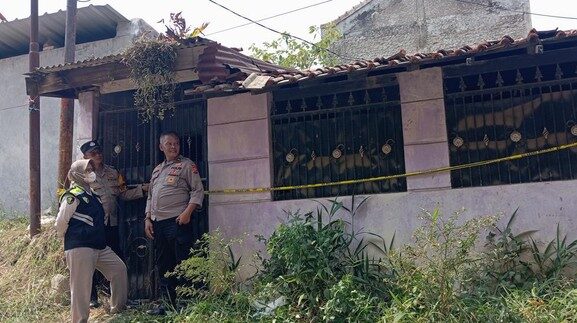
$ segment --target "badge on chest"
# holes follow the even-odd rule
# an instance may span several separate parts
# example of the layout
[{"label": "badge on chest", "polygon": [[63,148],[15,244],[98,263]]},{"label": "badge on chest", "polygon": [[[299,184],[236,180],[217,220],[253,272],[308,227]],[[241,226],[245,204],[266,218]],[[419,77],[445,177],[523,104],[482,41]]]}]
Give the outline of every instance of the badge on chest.
[{"label": "badge on chest", "polygon": [[174,175],[168,175],[166,178],[166,184],[171,185],[176,185],[178,180],[178,176]]}]

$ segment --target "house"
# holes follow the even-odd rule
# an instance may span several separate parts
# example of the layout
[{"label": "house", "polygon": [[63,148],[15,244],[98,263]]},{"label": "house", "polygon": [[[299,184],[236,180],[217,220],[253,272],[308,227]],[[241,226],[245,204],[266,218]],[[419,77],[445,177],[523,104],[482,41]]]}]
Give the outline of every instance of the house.
[{"label": "house", "polygon": [[[196,160],[209,192],[198,218],[198,233],[219,229],[228,239],[248,234],[242,252],[249,252],[262,247],[253,235],[268,236],[284,217],[284,210],[315,210],[320,199],[339,197],[347,205],[354,196],[370,197],[355,219],[355,225],[390,239],[395,233],[399,243],[407,242],[418,223],[417,215],[424,209],[451,212],[465,208],[464,217],[502,214],[505,218],[519,208],[518,230],[539,229],[536,239],[555,236],[555,223],[561,223],[563,231],[573,235],[577,231],[575,191],[577,180],[577,31],[532,31],[520,40],[509,37],[454,49],[411,55],[401,52],[389,57],[305,71],[291,71],[247,57],[237,51],[204,39],[179,47],[176,68],[179,77],[178,98],[174,115],[146,124],[139,122],[132,98],[133,85],[126,80],[128,72],[117,56],[39,69],[27,77],[28,90],[46,96],[79,98],[82,114],[78,119],[79,130],[86,138],[99,136],[105,143],[105,160],[121,169],[132,184],[147,180],[154,166],[162,156],[156,147],[159,130],[175,130],[181,133],[182,154]],[[143,204],[127,208],[125,223],[126,248],[134,259],[147,256],[150,245],[143,237]],[[138,279],[148,282],[152,279],[143,267]],[[509,158],[524,153],[522,158]]]},{"label": "house", "polygon": [[[0,148],[3,157],[0,161],[0,182],[4,188],[0,193],[0,209],[25,213],[29,210],[29,197],[28,182],[29,171],[27,162],[28,158],[28,101],[23,74],[29,71],[28,57],[30,18],[0,24]],[[108,5],[102,6],[91,5],[77,10],[77,35],[76,58],[84,60],[120,53],[138,37],[144,33],[157,33],[141,19],[129,20]],[[60,99],[41,98],[41,167],[42,173],[41,184],[42,205],[44,209],[50,207],[56,197],[60,103]],[[39,17],[39,42],[41,47],[40,58],[41,65],[55,65],[64,61],[64,44],[66,12],[60,11],[55,13],[48,13]]]},{"label": "house", "polygon": [[[139,112],[134,103],[134,83],[129,79],[130,71],[128,66],[122,62],[123,56],[118,54],[71,63],[40,67],[26,78],[29,94],[33,91],[44,97],[62,97],[79,99],[75,115],[75,135],[80,142],[100,137],[105,162],[115,166],[125,175],[128,184],[147,182],[154,167],[160,162],[163,155],[158,149],[158,137],[161,132],[169,130],[177,131],[182,135],[181,154],[195,159],[205,186],[209,187],[208,177],[209,157],[207,130],[207,101],[203,96],[185,94],[185,90],[209,85],[210,90],[228,92],[228,83],[236,83],[255,72],[286,73],[296,73],[296,70],[287,69],[243,55],[237,49],[227,48],[211,40],[196,38],[178,48],[174,70],[177,83],[175,109],[163,119],[154,119],[150,122],[143,122],[139,117]],[[126,203],[119,202],[124,210],[119,226],[122,238],[121,248],[126,255],[125,261],[129,269],[130,297],[149,297],[155,293],[152,263],[151,242],[145,239],[143,219],[145,200]],[[205,206],[196,213],[195,234],[199,236],[209,230],[208,213],[208,197]]]},{"label": "house", "polygon": [[497,35],[507,35],[515,39],[526,36],[527,31],[531,29],[531,16],[524,12],[530,12],[529,0],[501,0],[495,1],[458,0],[364,0],[332,22],[344,37],[332,44],[331,49],[345,57],[368,59],[389,55],[403,48],[408,53],[432,52],[447,48],[456,48],[481,41],[493,39]]}]

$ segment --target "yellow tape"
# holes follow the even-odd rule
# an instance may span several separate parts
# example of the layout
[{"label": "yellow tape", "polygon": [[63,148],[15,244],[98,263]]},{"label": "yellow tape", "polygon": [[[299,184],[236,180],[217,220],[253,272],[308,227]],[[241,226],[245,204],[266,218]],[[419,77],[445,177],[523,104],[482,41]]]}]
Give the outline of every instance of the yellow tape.
[{"label": "yellow tape", "polygon": [[382,176],[369,178],[348,180],[332,182],[298,185],[291,186],[273,187],[250,188],[240,189],[226,189],[205,191],[205,194],[232,194],[253,193],[257,193],[303,189],[311,189],[323,187],[342,185],[347,185],[371,182],[387,180],[428,174],[458,170],[488,165],[505,161],[509,161],[558,151],[567,149],[577,147],[577,142],[569,144],[562,145],[537,151],[530,152],[484,161],[480,161],[471,163],[453,166],[449,166],[418,171],[401,174]]}]

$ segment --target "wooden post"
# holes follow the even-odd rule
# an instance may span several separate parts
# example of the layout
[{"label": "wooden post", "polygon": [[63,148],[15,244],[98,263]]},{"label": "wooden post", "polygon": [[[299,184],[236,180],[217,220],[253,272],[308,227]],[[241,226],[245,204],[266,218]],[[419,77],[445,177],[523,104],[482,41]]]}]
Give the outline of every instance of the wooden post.
[{"label": "wooden post", "polygon": [[[74,106],[74,99],[61,98],[60,122],[59,145],[59,156],[57,185],[57,189],[65,188],[66,179],[68,171],[72,162],[73,136]],[[77,4],[76,0],[67,0],[66,24],[65,31],[65,52],[64,63],[73,63],[75,59],[76,27],[76,22]]]},{"label": "wooden post", "polygon": [[[40,231],[41,195],[40,151],[40,102],[37,93],[31,93],[29,100],[29,187],[30,207],[29,211],[30,223],[30,238],[41,232]],[[31,0],[30,48],[29,49],[29,72],[34,71],[39,65],[38,23],[38,0]]]}]

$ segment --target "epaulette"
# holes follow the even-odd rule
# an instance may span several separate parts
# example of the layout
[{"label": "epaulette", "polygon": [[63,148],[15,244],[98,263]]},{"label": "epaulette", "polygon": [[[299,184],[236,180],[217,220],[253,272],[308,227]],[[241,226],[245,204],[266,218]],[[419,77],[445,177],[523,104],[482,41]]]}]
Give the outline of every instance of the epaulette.
[{"label": "epaulette", "polygon": [[78,186],[76,186],[72,188],[67,191],[69,192],[75,196],[78,196],[85,192],[84,189]]},{"label": "epaulette", "polygon": [[[84,189],[78,186],[74,186],[65,191],[60,197],[60,202],[68,195],[73,195],[71,196],[77,197],[85,192]],[[71,204],[70,202],[69,204]]]}]

